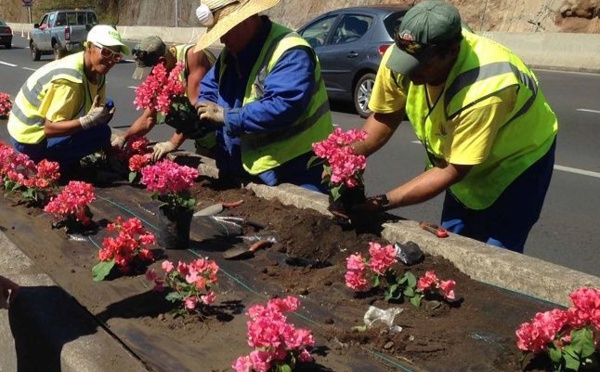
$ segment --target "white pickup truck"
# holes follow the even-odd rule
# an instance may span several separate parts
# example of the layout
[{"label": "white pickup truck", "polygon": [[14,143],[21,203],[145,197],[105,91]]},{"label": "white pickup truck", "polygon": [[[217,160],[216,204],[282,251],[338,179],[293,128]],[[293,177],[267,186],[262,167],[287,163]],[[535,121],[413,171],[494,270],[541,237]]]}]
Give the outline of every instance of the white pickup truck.
[{"label": "white pickup truck", "polygon": [[87,37],[89,30],[98,23],[96,15],[93,10],[83,9],[64,9],[49,12],[45,14],[39,24],[34,24],[34,28],[30,38],[30,46],[31,58],[35,61],[39,61],[42,54],[54,54],[55,59],[59,59],[68,54],[83,50],[83,44]]}]

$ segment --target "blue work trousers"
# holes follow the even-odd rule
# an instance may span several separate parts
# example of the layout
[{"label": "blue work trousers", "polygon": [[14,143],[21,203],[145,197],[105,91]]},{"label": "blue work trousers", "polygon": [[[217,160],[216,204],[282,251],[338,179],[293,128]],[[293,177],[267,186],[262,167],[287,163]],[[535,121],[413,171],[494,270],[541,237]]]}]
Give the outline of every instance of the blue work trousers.
[{"label": "blue work trousers", "polygon": [[555,157],[556,139],[549,151],[541,158],[520,175],[500,196],[490,207],[483,210],[474,210],[467,208],[459,202],[450,190],[446,192],[440,225],[449,231],[484,242],[490,245],[508,249],[516,252],[523,253],[525,243],[531,229],[539,218],[552,175]]}]

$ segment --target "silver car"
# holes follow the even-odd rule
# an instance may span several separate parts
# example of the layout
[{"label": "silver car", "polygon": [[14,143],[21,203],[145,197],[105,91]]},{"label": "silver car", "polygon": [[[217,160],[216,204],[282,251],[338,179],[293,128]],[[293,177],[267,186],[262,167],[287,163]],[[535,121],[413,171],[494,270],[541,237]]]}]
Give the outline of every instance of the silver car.
[{"label": "silver car", "polygon": [[393,37],[394,31],[409,7],[388,5],[381,5],[368,7],[354,7],[331,11],[319,16],[301,28],[297,31],[311,44],[319,58],[329,99],[336,100],[352,101],[360,117],[368,117],[371,112],[368,107],[375,78],[382,57],[387,48],[393,44]]}]

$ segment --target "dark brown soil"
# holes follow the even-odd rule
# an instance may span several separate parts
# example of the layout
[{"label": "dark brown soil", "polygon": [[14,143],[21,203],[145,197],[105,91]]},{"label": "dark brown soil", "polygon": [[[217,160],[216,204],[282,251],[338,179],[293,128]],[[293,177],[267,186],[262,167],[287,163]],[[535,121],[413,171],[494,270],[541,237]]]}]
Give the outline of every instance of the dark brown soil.
[{"label": "dark brown soil", "polygon": [[[296,295],[302,299],[302,309],[290,319],[299,326],[312,329],[318,342],[315,350],[316,364],[300,369],[307,371],[373,371],[384,370],[425,371],[519,371],[521,354],[516,346],[514,332],[521,322],[529,321],[536,312],[549,310],[553,306],[472,280],[443,258],[427,256],[423,262],[409,268],[399,264],[394,268],[400,273],[409,270],[418,276],[432,269],[443,279],[453,279],[457,282],[456,291],[461,300],[451,306],[445,303],[438,307],[424,305],[418,309],[407,303],[385,303],[382,293],[356,294],[344,286],[345,258],[353,252],[366,252],[369,241],[385,242],[377,235],[377,228],[362,228],[361,232],[311,210],[302,210],[256,197],[250,189],[224,188],[212,180],[203,178],[194,189],[200,208],[219,202],[245,201],[240,206],[223,211],[222,215],[245,217],[267,225],[264,229],[248,226],[244,228],[244,235],[273,235],[278,240],[275,244],[243,260],[223,260],[221,252],[234,245],[252,243],[229,236],[207,220],[195,219],[192,226],[192,243],[189,251],[156,251],[161,258],[188,261],[197,256],[210,256],[221,266],[221,292],[213,309],[202,314],[173,316],[172,305],[164,300],[164,294],[153,293],[143,276],[118,276],[101,283],[93,283],[90,269],[97,262],[96,247],[107,234],[103,227],[119,215],[140,217],[147,226],[156,226],[155,206],[145,190],[127,185],[97,188],[98,200],[91,205],[95,220],[99,226],[98,232],[83,239],[68,239],[62,230],[51,229],[49,216],[2,198],[0,223],[14,242],[107,327],[153,370],[197,370],[200,361],[206,371],[229,370],[233,359],[250,351],[246,341],[246,308],[274,296]],[[374,329],[364,332],[353,331],[351,327],[363,325],[363,316],[370,305],[382,308],[401,307],[404,311],[396,317],[395,323],[404,329],[393,336],[385,329]],[[547,371],[547,360],[528,358],[523,366],[530,371]],[[159,268],[161,259],[151,266]]]}]

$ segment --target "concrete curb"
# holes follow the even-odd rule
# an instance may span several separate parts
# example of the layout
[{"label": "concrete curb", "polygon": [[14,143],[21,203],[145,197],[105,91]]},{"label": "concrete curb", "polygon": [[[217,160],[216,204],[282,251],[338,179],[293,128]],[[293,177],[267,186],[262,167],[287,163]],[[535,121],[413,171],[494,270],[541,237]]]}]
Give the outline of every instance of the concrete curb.
[{"label": "concrete curb", "polygon": [[142,363],[127,352],[124,347],[95,321],[93,317],[47,275],[40,270],[25,254],[16,247],[4,233],[0,231],[0,274],[19,284],[21,289],[16,301],[9,311],[0,311],[0,371],[23,371],[27,370],[104,372],[107,365],[118,366],[125,371],[146,371]]},{"label": "concrete curb", "polygon": [[[600,277],[584,273],[532,257],[493,247],[477,241],[454,234],[447,238],[441,239],[423,231],[415,221],[405,220],[398,222],[384,224],[382,235],[387,241],[403,243],[410,241],[417,243],[425,253],[444,257],[450,261],[462,272],[479,281],[563,306],[571,306],[568,295],[574,290],[583,286],[600,287]],[[312,209],[327,215],[331,215],[327,209],[328,196],[293,185],[285,184],[274,187],[251,183],[245,186],[264,199],[276,199],[287,205]],[[201,174],[217,178],[218,172],[213,159],[202,157],[202,162],[199,168]],[[185,154],[189,156],[199,156],[194,154]]]}]

